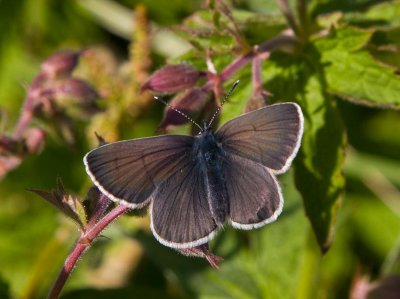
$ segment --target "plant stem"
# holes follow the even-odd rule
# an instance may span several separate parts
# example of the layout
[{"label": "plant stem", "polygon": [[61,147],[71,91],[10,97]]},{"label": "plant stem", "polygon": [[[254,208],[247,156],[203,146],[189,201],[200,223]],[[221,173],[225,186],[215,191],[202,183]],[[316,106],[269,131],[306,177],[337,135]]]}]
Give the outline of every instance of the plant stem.
[{"label": "plant stem", "polygon": [[255,56],[252,62],[252,82],[253,96],[261,92],[262,88],[261,68],[261,59],[259,56]]},{"label": "plant stem", "polygon": [[75,267],[77,262],[81,256],[91,245],[96,237],[114,220],[124,213],[129,210],[128,206],[121,204],[112,210],[96,223],[92,228],[82,232],[80,237],[75,244],[72,249],[56,279],[56,280],[51,289],[48,296],[48,299],[54,299],[58,298],[67,280]]},{"label": "plant stem", "polygon": [[24,105],[17,125],[15,130],[12,136],[16,139],[20,139],[33,118],[33,112],[30,108],[32,100],[28,97],[26,101],[27,105]]},{"label": "plant stem", "polygon": [[299,27],[297,22],[294,16],[291,8],[288,2],[288,0],[276,0],[276,2],[282,13],[283,14],[292,30],[297,34],[299,33]]},{"label": "plant stem", "polygon": [[[220,77],[222,81],[225,81],[240,69],[250,63],[255,56],[259,56],[263,53],[268,53],[276,49],[284,47],[293,46],[296,42],[296,38],[292,36],[284,35],[279,35],[259,45],[256,50],[253,49],[247,53],[241,56],[236,59],[221,72]],[[266,58],[270,55],[266,55],[265,58]]]},{"label": "plant stem", "polygon": [[308,39],[309,30],[308,26],[309,27],[307,15],[307,0],[298,0],[297,3],[297,10],[299,21],[299,28],[301,36],[301,37],[304,41]]}]

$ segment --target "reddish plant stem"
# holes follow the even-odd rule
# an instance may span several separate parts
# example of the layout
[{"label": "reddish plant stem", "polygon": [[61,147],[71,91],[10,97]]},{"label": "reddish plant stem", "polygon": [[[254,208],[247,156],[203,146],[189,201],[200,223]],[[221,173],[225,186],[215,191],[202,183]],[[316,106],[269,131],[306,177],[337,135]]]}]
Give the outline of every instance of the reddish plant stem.
[{"label": "reddish plant stem", "polygon": [[281,48],[289,48],[294,46],[297,42],[296,37],[286,34],[282,34],[263,43],[258,46],[247,53],[241,56],[236,59],[230,64],[218,75],[214,76],[210,76],[203,88],[203,90],[207,91],[214,90],[216,85],[218,85],[228,80],[231,76],[251,62],[256,57],[263,61],[269,57],[271,51]]},{"label": "reddish plant stem", "polygon": [[221,72],[220,77],[222,81],[225,81],[230,77],[236,72],[245,66],[251,61],[254,56],[254,51],[250,51],[250,52],[240,57],[239,57],[235,60],[229,65]]},{"label": "reddish plant stem", "polygon": [[44,73],[40,72],[35,78],[32,83],[28,90],[26,99],[25,100],[21,112],[21,114],[13,134],[14,139],[20,139],[31,121],[33,117],[35,106],[38,104],[37,101],[40,96],[41,91],[41,87],[47,78],[47,77]]},{"label": "reddish plant stem", "polygon": [[259,45],[256,50],[253,49],[249,52],[242,56],[238,58],[229,65],[221,72],[220,77],[222,81],[225,81],[240,69],[247,65],[249,63],[257,56],[264,59],[270,55],[261,55],[264,54],[269,54],[273,50],[284,47],[293,46],[296,42],[296,38],[292,36],[284,35],[280,35],[267,41]]},{"label": "reddish plant stem", "polygon": [[252,61],[252,83],[253,95],[255,95],[261,92],[262,87],[261,70],[261,58],[258,56],[256,56]]},{"label": "reddish plant stem", "polygon": [[58,298],[67,280],[75,267],[77,262],[81,256],[91,245],[96,237],[113,221],[121,215],[128,211],[129,207],[125,205],[121,204],[117,206],[107,214],[92,227],[83,232],[73,247],[69,255],[65,261],[63,266],[56,279],[56,280],[51,289],[48,296],[48,299],[54,299]]},{"label": "reddish plant stem", "polygon": [[23,107],[20,118],[19,117],[18,123],[15,130],[14,129],[13,137],[16,139],[20,139],[31,121],[33,117],[33,112],[31,108],[30,110],[30,102],[33,100],[28,97],[26,101],[27,105],[25,104]]}]

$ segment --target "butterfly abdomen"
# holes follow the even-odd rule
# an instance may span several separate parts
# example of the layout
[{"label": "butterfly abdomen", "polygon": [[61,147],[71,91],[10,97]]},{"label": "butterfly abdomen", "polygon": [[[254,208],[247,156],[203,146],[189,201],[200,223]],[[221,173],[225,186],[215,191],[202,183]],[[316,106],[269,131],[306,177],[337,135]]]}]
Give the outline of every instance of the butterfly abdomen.
[{"label": "butterfly abdomen", "polygon": [[226,188],[224,175],[222,170],[223,168],[223,163],[225,154],[213,132],[209,130],[200,135],[196,141],[194,147],[195,152],[202,171],[205,178],[209,207],[213,216],[214,220],[218,225],[222,225],[229,214],[229,202]]}]

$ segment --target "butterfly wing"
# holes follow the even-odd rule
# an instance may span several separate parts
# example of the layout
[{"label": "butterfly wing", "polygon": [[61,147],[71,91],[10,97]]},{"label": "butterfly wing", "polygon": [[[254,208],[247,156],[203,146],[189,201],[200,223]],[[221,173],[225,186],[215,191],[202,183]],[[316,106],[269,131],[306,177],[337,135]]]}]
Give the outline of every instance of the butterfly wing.
[{"label": "butterfly wing", "polygon": [[251,229],[260,227],[277,219],[283,208],[283,199],[279,185],[274,175],[285,172],[289,167],[299,148],[303,129],[303,117],[300,107],[293,103],[283,103],[265,107],[238,117],[228,122],[215,133],[220,141],[225,155],[223,171],[230,207],[229,217],[233,226],[240,229]]},{"label": "butterfly wing", "polygon": [[132,208],[139,208],[144,206],[150,201],[150,196],[158,185],[183,167],[190,158],[191,148],[193,143],[194,137],[190,136],[176,135],[161,136],[123,141],[113,143],[102,146],[91,151],[84,157],[84,162],[87,172],[96,186],[105,194],[113,200],[125,203]]},{"label": "butterfly wing", "polygon": [[245,158],[236,155],[226,156],[224,163],[224,172],[225,184],[229,200],[230,211],[229,215],[232,226],[241,229],[252,229],[260,227],[268,223],[275,221],[281,212],[283,207],[283,199],[279,185],[274,176],[269,169],[261,164]]},{"label": "butterfly wing", "polygon": [[191,248],[208,242],[214,235],[217,229],[217,226],[212,216],[209,205],[209,199],[210,193],[207,188],[205,175],[202,171],[198,161],[190,159],[186,159],[186,164],[161,184],[158,187],[152,196],[151,217],[151,228],[153,233],[160,243],[173,248]]},{"label": "butterfly wing", "polygon": [[278,174],[285,172],[289,167],[299,148],[303,129],[303,116],[300,107],[294,103],[283,103],[268,106],[248,113],[231,120],[222,126],[216,133],[219,137],[221,141],[223,150],[228,154],[232,154],[258,162],[269,168],[273,173]]}]

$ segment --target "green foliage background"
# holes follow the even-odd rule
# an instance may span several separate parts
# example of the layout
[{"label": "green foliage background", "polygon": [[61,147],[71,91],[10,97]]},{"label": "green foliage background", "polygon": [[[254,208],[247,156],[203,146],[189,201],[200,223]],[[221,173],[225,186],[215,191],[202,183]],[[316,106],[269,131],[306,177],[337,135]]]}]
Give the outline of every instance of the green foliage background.
[{"label": "green foliage background", "polygon": [[[309,14],[323,26],[337,25],[330,35],[313,37],[297,54],[275,53],[263,64],[263,80],[265,88],[273,93],[273,101],[297,101],[303,108],[306,124],[302,147],[293,169],[279,178],[284,191],[285,207],[278,221],[259,230],[243,232],[228,227],[210,244],[214,252],[225,258],[220,271],[213,269],[203,260],[185,257],[157,243],[147,228],[146,218],[123,217],[109,227],[80,261],[64,291],[63,298],[241,298],[346,298],[362,276],[377,281],[400,273],[400,177],[400,113],[396,110],[400,105],[400,1],[346,1],[314,0],[309,2]],[[59,176],[72,193],[83,195],[90,185],[82,163],[82,156],[91,148],[82,130],[74,147],[68,146],[51,133],[42,153],[28,158],[0,182],[0,298],[39,298],[45,295],[77,235],[76,227],[46,202],[27,192],[27,188],[53,189]],[[110,50],[119,62],[128,59],[131,34],[125,20],[138,1],[90,1],[22,0],[18,1],[0,1],[0,133],[11,131],[18,118],[26,90],[45,58],[60,49],[100,46]],[[243,30],[250,43],[259,43],[272,37],[287,27],[275,1],[235,1],[235,16],[246,24]],[[148,9],[149,19],[161,28],[182,23],[184,18],[201,9],[201,1],[140,1]],[[121,122],[121,135],[128,138],[153,135],[161,119],[163,106],[155,104],[133,122]],[[246,68],[236,74],[242,81],[223,111],[222,122],[240,114],[251,94],[250,71]],[[152,68],[157,69],[166,63],[186,60],[204,69],[204,61],[192,53],[172,59],[173,53],[165,50],[169,44],[153,44]],[[224,52],[234,41],[230,36],[208,36],[195,41],[201,46],[211,45],[216,48],[215,65],[221,69],[234,57],[218,57],[218,51]],[[102,4],[121,3],[122,8]],[[207,12],[202,11],[197,14],[207,19]],[[330,249],[322,256],[320,247],[324,250]]]}]

